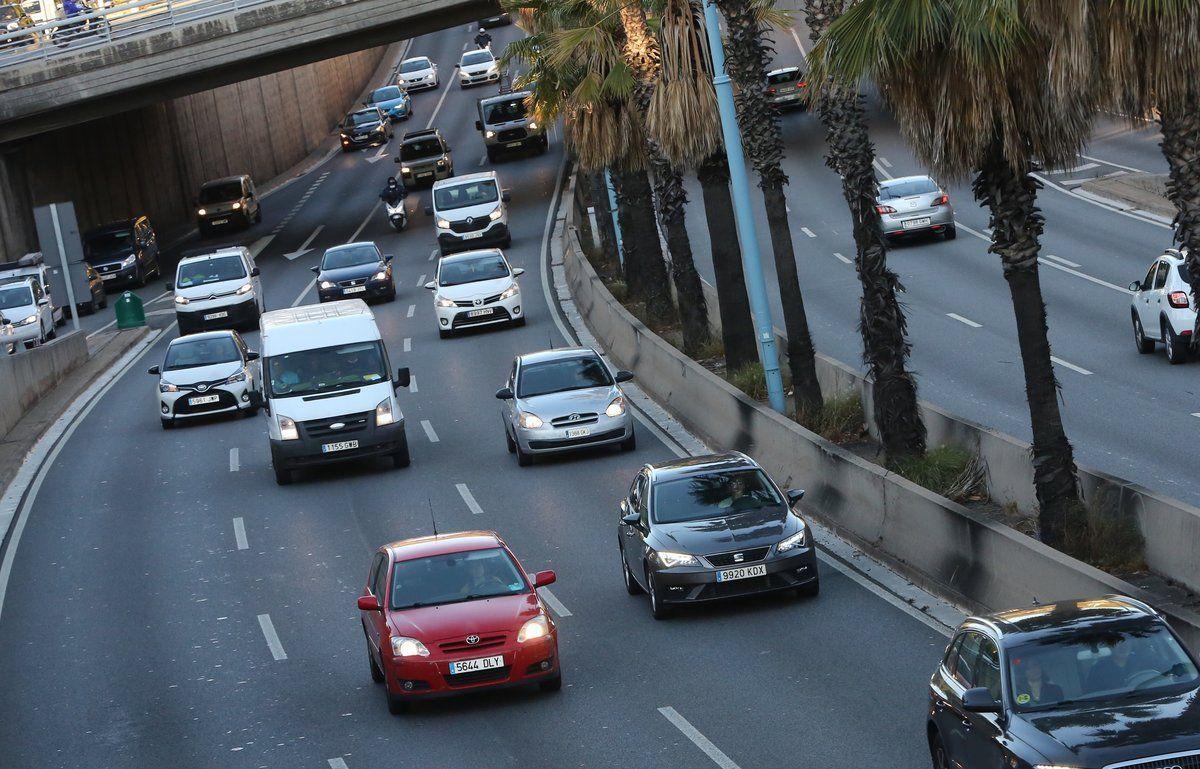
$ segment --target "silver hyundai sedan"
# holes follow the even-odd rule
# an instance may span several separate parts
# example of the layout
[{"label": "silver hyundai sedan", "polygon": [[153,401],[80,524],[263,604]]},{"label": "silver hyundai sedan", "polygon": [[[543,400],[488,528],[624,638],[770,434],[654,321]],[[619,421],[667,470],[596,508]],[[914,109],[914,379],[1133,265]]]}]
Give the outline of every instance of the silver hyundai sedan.
[{"label": "silver hyundai sedan", "polygon": [[950,240],[956,237],[954,211],[947,193],[929,176],[909,176],[880,182],[876,208],[880,215],[885,238],[893,239],[917,235],[939,234]]},{"label": "silver hyundai sedan", "polygon": [[614,375],[598,353],[590,348],[569,348],[524,354],[515,358],[506,384],[495,395],[503,403],[501,411],[508,450],[516,455],[520,466],[530,466],[535,455],[565,451],[588,447],[617,444],[623,452],[636,448],[636,437],[628,403],[618,383],[634,378],[630,371],[617,371]]}]

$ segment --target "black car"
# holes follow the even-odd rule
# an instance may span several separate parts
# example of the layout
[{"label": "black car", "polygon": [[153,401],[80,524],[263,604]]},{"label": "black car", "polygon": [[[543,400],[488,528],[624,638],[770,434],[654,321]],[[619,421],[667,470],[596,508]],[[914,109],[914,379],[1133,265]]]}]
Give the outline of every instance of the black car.
[{"label": "black car", "polygon": [[373,242],[357,242],[331,248],[325,251],[320,264],[311,268],[317,275],[318,294],[320,302],[344,299],[360,298],[369,302],[374,300],[391,301],[395,299],[396,290],[391,267],[392,255],[382,255]]},{"label": "black car", "polygon": [[108,302],[105,284],[99,273],[90,265],[85,262],[84,266],[88,285],[88,295],[77,302],[76,309],[80,316],[90,315],[107,307]]},{"label": "black car", "polygon": [[197,229],[201,237],[211,237],[219,229],[230,227],[248,228],[262,220],[261,204],[251,177],[247,173],[204,182],[195,201]]},{"label": "black car", "polygon": [[512,23],[510,13],[508,12],[503,12],[497,15],[484,18],[479,21],[479,25],[480,29],[486,29],[509,25]]},{"label": "black car", "polygon": [[341,145],[344,152],[365,147],[385,145],[389,142],[393,135],[391,120],[378,107],[372,106],[348,114],[339,127]]},{"label": "black car", "polygon": [[629,594],[648,593],[653,617],[663,619],[672,606],[790,589],[801,595],[816,595],[819,591],[815,541],[804,519],[793,509],[804,493],[800,490],[781,491],[752,459],[739,452],[688,458],[656,465],[646,465],[634,480],[627,498],[621,501],[618,537],[624,581]]},{"label": "black car", "polygon": [[82,238],[84,260],[98,272],[106,287],[114,289],[120,286],[144,286],[149,277],[161,275],[157,237],[148,218],[143,215],[117,221],[87,231]]},{"label": "black car", "polygon": [[1200,765],[1200,679],[1196,663],[1160,614],[1144,603],[1121,595],[1095,599],[1060,602],[969,618],[958,628],[931,680],[927,732],[935,769],[963,768],[1032,769],[1048,767],[1150,769],[1189,769]]}]

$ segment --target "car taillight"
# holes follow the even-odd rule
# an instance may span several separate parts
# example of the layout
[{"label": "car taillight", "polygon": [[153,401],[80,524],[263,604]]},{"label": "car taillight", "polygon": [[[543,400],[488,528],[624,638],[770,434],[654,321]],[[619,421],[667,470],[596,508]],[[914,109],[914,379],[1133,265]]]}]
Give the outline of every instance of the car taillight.
[{"label": "car taillight", "polygon": [[1187,293],[1183,291],[1171,291],[1168,296],[1168,301],[1171,307],[1176,308],[1186,308],[1189,306],[1189,302]]},{"label": "car taillight", "polygon": [[935,200],[933,205],[936,206],[946,205],[950,202],[947,194],[943,194]]},{"label": "car taillight", "polygon": [[877,205],[876,209],[879,214],[892,214],[896,213],[896,209],[890,206],[884,205]]},{"label": "car taillight", "polygon": [[798,81],[797,83],[797,87],[799,88],[803,88],[807,86],[807,82],[805,81]]},{"label": "car taillight", "polygon": [[767,95],[773,95],[776,91],[777,90],[773,87],[768,87],[766,91]]}]

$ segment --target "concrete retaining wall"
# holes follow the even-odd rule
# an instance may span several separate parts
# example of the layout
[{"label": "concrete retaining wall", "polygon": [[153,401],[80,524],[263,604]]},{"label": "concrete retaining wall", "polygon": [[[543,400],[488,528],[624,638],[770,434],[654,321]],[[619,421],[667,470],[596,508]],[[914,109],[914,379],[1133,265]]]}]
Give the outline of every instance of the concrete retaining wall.
[{"label": "concrete retaining wall", "polygon": [[[0,154],[0,210],[9,210],[17,220],[23,207],[59,200],[74,200],[81,229],[137,213],[147,214],[160,233],[191,221],[193,201],[203,181],[237,173],[249,173],[261,185],[300,162],[330,136],[333,128],[357,99],[383,57],[386,48],[375,48],[140,108],[70,128],[49,132],[11,146],[6,154]],[[37,249],[31,231],[0,236],[0,257]]]},{"label": "concrete retaining wall", "polygon": [[70,332],[40,347],[12,355],[0,356],[0,436],[6,435],[37,401],[72,371],[84,363],[88,357],[87,336],[82,332]]},{"label": "concrete retaining wall", "polygon": [[[806,508],[811,515],[892,563],[916,582],[970,606],[994,609],[1118,592],[1149,601],[1150,596],[1134,586],[1055,551],[1032,538],[992,522],[860,458],[749,399],[743,393],[683,355],[643,325],[612,297],[579,249],[572,229],[567,227],[563,252],[564,267],[577,309],[616,364],[633,371],[640,386],[688,427],[716,447],[742,450],[756,458],[783,486],[807,488]],[[1160,605],[1191,647],[1200,649],[1200,617],[1182,608]]]}]

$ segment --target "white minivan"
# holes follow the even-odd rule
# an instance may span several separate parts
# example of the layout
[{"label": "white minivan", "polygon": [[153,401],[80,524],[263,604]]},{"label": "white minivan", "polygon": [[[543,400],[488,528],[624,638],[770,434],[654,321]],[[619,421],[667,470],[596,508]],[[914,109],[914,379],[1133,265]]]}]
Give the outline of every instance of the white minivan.
[{"label": "white minivan", "polygon": [[271,311],[263,314],[261,344],[264,408],[267,418],[272,460],[277,484],[290,484],[295,470],[316,465],[379,456],[389,456],[396,467],[407,467],[410,461],[404,419],[396,397],[396,389],[409,387],[409,369],[400,367],[393,376],[386,351],[372,312],[360,298]]},{"label": "white minivan", "polygon": [[507,223],[506,203],[511,199],[509,190],[502,188],[496,172],[482,172],[436,181],[432,187],[431,203],[425,210],[427,215],[436,217],[437,240],[442,255],[469,249],[473,250],[494,246],[505,248],[511,245],[511,236]]},{"label": "white minivan", "polygon": [[167,289],[174,292],[174,302],[180,333],[187,334],[207,330],[235,328],[257,329],[260,315],[264,309],[259,271],[249,250],[245,247],[235,246],[186,255],[179,263],[174,281],[167,283]]}]

